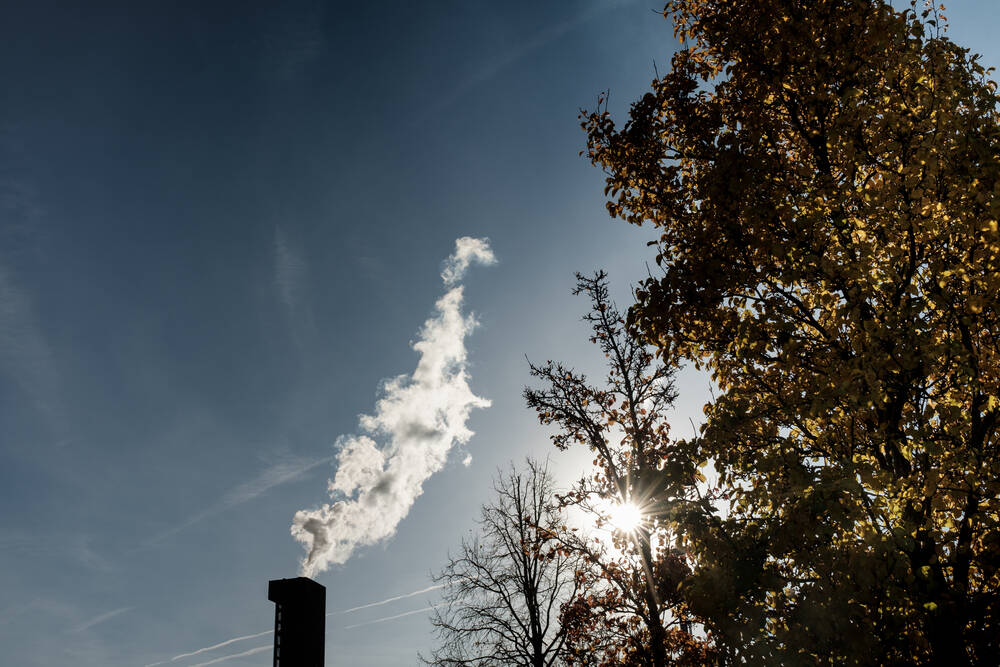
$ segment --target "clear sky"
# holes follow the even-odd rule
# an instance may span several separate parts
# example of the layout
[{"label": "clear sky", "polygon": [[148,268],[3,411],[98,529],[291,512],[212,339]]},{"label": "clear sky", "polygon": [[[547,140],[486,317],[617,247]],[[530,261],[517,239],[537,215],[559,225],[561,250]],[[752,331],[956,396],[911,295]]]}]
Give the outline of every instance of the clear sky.
[{"label": "clear sky", "polygon": [[[607,268],[622,306],[651,256],[644,243],[653,233],[612,222],[603,210],[602,174],[577,155],[585,143],[576,114],[610,88],[612,109],[620,114],[668,64],[674,45],[669,26],[646,0],[479,1],[344,3],[294,2],[4,3],[0,18],[0,512],[0,640],[5,664],[94,666],[195,665],[245,653],[214,664],[267,666],[274,607],[266,598],[267,579],[295,576],[305,551],[289,532],[295,514],[328,503],[327,480],[336,478],[336,446],[362,441],[358,415],[388,415],[375,404],[393,393],[391,378],[414,373],[426,354],[437,301],[461,282],[465,301],[453,313],[479,321],[444,342],[463,344],[465,376],[447,385],[483,399],[458,416],[419,494],[391,538],[355,548],[314,577],[328,588],[327,665],[411,665],[432,643],[426,608],[438,599],[428,577],[472,525],[497,467],[529,454],[552,457],[563,476],[578,475],[581,458],[556,453],[519,395],[528,380],[526,356],[600,370],[579,318],[587,304],[570,296],[574,272]],[[998,63],[994,2],[967,0],[949,10],[952,38]],[[441,270],[460,237],[487,238],[497,263],[473,262],[461,281],[443,284]],[[674,428],[688,434],[706,396],[707,380],[685,373]],[[378,447],[393,447],[390,436],[375,439]]]}]

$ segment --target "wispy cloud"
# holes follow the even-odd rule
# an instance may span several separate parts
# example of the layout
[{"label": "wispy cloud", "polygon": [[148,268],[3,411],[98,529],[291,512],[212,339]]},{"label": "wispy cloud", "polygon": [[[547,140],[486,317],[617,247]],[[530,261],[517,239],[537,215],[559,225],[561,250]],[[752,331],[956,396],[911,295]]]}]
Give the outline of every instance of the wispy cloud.
[{"label": "wispy cloud", "polygon": [[[462,312],[463,288],[459,285],[448,290],[436,303],[436,314],[426,321],[413,348],[421,355],[413,375],[400,375],[385,382],[374,414],[360,416],[360,429],[367,434],[338,437],[338,468],[335,478],[327,484],[332,502],[315,509],[296,512],[291,529],[292,536],[304,545],[307,553],[301,565],[301,573],[311,577],[332,565],[346,562],[357,547],[374,544],[391,536],[422,491],[424,482],[443,467],[453,445],[466,443],[474,433],[465,426],[472,408],[487,408],[491,402],[472,393],[468,383],[465,338],[476,326],[475,318]],[[456,267],[442,275],[447,285],[453,276],[459,277],[471,261],[489,264],[496,261],[486,239],[458,238],[455,252],[446,260],[445,267]],[[383,439],[381,446],[374,438]]]},{"label": "wispy cloud", "polygon": [[281,11],[276,13],[269,22],[270,30],[265,36],[262,64],[262,73],[267,80],[277,83],[286,83],[296,80],[309,66],[323,55],[326,49],[326,39],[322,28],[323,24],[325,4],[314,0],[306,0],[299,2],[291,2],[287,0],[281,4]]},{"label": "wispy cloud", "polygon": [[635,0],[620,0],[614,1],[600,0],[575,13],[567,12],[563,20],[539,30],[505,52],[499,53],[426,106],[421,114],[411,121],[415,124],[423,123],[427,118],[439,115],[442,111],[456,102],[471,90],[487,82],[528,56],[586,23],[602,13],[633,3]]},{"label": "wispy cloud", "polygon": [[21,123],[2,123],[0,127],[0,221],[0,249],[6,257],[26,252],[33,255],[41,249],[39,243],[48,235],[43,229],[46,211],[40,191],[31,175],[30,158],[34,151],[25,141],[25,126]]},{"label": "wispy cloud", "polygon": [[69,556],[80,564],[94,570],[108,572],[113,568],[111,562],[91,546],[92,540],[89,536],[80,534],[68,534],[64,531],[39,531],[31,533],[16,533],[10,532],[0,538],[0,554],[6,553],[18,558],[33,559],[56,557],[62,558]]},{"label": "wispy cloud", "polygon": [[146,541],[146,546],[155,544],[193,525],[253,499],[277,486],[297,480],[316,467],[331,462],[334,456],[315,459],[297,457],[275,463],[264,470],[256,477],[233,488],[215,503],[185,520],[157,534]]},{"label": "wispy cloud", "polygon": [[22,177],[8,176],[0,172],[0,213],[5,221],[0,231],[0,237],[4,242],[15,246],[30,245],[32,241],[39,234],[38,225],[44,214],[44,209],[41,205],[37,189],[31,181]]},{"label": "wispy cloud", "polygon": [[59,379],[53,356],[36,321],[32,302],[28,294],[11,280],[5,267],[0,263],[0,373],[6,374],[19,385],[37,409],[51,425],[61,426],[63,417],[58,395]]},{"label": "wispy cloud", "polygon": [[30,148],[24,144],[22,127],[6,123],[0,125],[0,380],[9,379],[11,387],[20,392],[57,440],[64,439],[68,423],[61,400],[61,380],[53,353],[46,341],[36,315],[35,305],[30,292],[18,284],[16,266],[27,260],[35,263],[41,254],[44,237],[43,222],[45,211],[41,198],[26,166]]},{"label": "wispy cloud", "polygon": [[289,309],[296,309],[300,304],[303,285],[307,271],[307,264],[297,250],[292,247],[281,227],[276,227],[274,243],[274,271],[275,283],[282,301]]},{"label": "wispy cloud", "polygon": [[427,606],[422,608],[394,615],[376,619],[360,623],[344,626],[344,630],[352,629],[393,620],[433,610],[434,606]]},{"label": "wispy cloud", "polygon": [[71,629],[71,632],[78,633],[100,624],[124,613],[130,611],[133,607],[122,607],[96,616],[78,625]]},{"label": "wispy cloud", "polygon": [[296,346],[301,350],[315,338],[316,328],[314,316],[307,297],[308,281],[308,264],[301,252],[294,244],[281,227],[276,227],[274,241],[274,284],[280,300],[284,306],[291,329],[291,334]]}]

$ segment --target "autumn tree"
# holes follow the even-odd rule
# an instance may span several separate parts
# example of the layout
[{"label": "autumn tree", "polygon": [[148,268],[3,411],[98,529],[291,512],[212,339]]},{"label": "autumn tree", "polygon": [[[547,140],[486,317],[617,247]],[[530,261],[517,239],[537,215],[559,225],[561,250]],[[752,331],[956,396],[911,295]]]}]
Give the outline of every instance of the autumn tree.
[{"label": "autumn tree", "polygon": [[944,36],[942,9],[925,5],[899,10],[880,0],[670,0],[665,8],[681,44],[669,69],[631,109],[627,123],[618,128],[605,108],[584,115],[589,157],[606,171],[610,214],[656,231],[658,271],[641,285],[629,318],[668,365],[690,362],[710,372],[717,389],[699,437],[689,443],[692,461],[714,460],[722,484],[715,508],[692,504],[676,515],[698,567],[682,588],[686,600],[705,620],[727,661],[774,664],[995,664],[1000,651],[1000,463],[997,426],[1000,415],[1000,123],[997,89],[976,57]]},{"label": "autumn tree", "polygon": [[[556,536],[566,552],[580,555],[591,568],[581,571],[582,593],[564,608],[563,619],[570,636],[568,661],[573,665],[639,665],[696,664],[707,655],[707,643],[691,635],[691,616],[677,590],[689,571],[686,555],[677,546],[666,521],[676,500],[696,494],[697,468],[687,464],[687,457],[675,458],[664,413],[675,400],[672,369],[657,362],[649,349],[626,331],[623,317],[609,297],[606,275],[602,272],[590,277],[578,275],[574,294],[585,294],[590,299],[590,310],[584,318],[593,331],[590,339],[605,355],[608,373],[603,385],[592,384],[585,376],[557,362],[531,366],[531,373],[543,386],[524,390],[527,404],[536,411],[542,424],[557,426],[553,441],[558,448],[588,447],[594,456],[594,468],[563,499],[563,504],[582,511],[586,521],[582,529],[564,530]],[[594,532],[605,528],[606,538]]]},{"label": "autumn tree", "polygon": [[562,664],[567,634],[559,622],[560,607],[575,596],[579,587],[580,560],[576,555],[560,549],[553,536],[564,527],[564,518],[554,496],[553,481],[546,465],[529,459],[522,470],[513,469],[500,475],[494,483],[495,500],[483,506],[477,532],[471,539],[463,540],[458,551],[434,580],[444,585],[443,605],[435,611],[432,620],[440,645],[424,663],[438,666],[499,667],[511,666],[548,667]]}]

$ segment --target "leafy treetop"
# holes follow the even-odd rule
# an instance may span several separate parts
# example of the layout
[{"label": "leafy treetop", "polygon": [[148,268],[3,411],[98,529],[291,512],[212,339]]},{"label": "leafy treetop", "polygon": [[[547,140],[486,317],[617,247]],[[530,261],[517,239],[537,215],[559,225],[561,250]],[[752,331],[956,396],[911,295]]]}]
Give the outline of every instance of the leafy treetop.
[{"label": "leafy treetop", "polygon": [[628,122],[619,129],[605,108],[583,116],[591,159],[606,170],[610,214],[655,229],[659,274],[642,283],[629,319],[670,364],[690,360],[709,371],[721,394],[706,409],[707,420],[691,456],[714,460],[730,504],[728,514],[692,506],[683,524],[701,566],[686,590],[717,640],[733,660],[801,662],[933,661],[955,665],[985,663],[999,653],[1000,469],[997,428],[1000,404],[1000,122],[996,85],[976,57],[941,35],[941,8],[926,6],[897,11],[881,0],[670,0],[665,9],[682,44],[668,72],[632,107]]}]

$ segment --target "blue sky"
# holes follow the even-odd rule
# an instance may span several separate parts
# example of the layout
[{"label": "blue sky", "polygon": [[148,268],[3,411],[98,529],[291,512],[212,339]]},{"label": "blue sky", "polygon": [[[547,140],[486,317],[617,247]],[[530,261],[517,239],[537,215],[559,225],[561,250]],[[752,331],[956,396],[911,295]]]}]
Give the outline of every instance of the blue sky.
[{"label": "blue sky", "polygon": [[[437,599],[428,577],[471,526],[497,467],[527,455],[550,455],[564,476],[577,475],[582,458],[555,453],[521,399],[529,356],[600,370],[579,318],[586,304],[570,296],[574,271],[608,270],[621,303],[645,270],[649,232],[609,221],[603,209],[602,174],[577,155],[585,141],[575,116],[607,88],[618,114],[646,89],[656,66],[664,71],[674,46],[669,25],[643,0],[577,0],[495,3],[459,0],[422,3],[86,3],[7,3],[0,26],[0,445],[0,642],[11,665],[195,665],[269,646],[273,607],[266,599],[267,579],[294,576],[305,551],[289,532],[295,513],[328,503],[327,480],[336,478],[336,442],[363,435],[358,415],[375,415],[390,378],[413,373],[422,356],[412,347],[446,291],[441,268],[460,237],[487,238],[497,263],[467,268],[461,313],[479,320],[463,337],[468,390],[491,404],[469,410],[467,443],[451,444],[390,539],[355,548],[347,561],[315,575],[328,588],[328,665],[409,665],[432,644],[426,608]],[[996,10],[989,1],[953,2],[950,35],[996,64]],[[685,372],[674,424],[687,433],[707,395],[706,379]],[[266,650],[212,664],[270,665]]]}]

